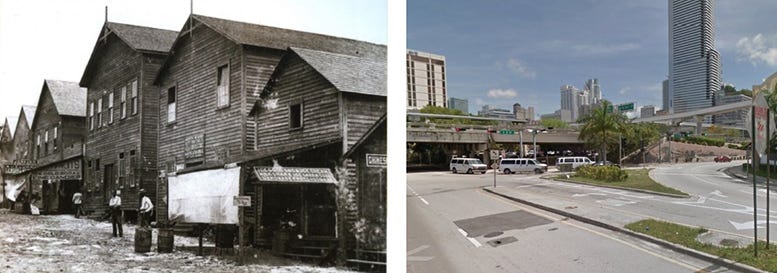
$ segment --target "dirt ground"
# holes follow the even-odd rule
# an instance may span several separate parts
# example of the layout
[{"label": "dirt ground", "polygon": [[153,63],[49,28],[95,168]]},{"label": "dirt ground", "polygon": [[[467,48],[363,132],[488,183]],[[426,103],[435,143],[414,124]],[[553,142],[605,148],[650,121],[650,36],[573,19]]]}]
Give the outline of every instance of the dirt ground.
[{"label": "dirt ground", "polygon": [[[0,272],[171,272],[270,272],[274,273],[293,272],[319,272],[323,273],[336,272],[353,272],[344,269],[316,267],[299,262],[275,257],[265,251],[253,251],[246,260],[246,264],[241,266],[235,262],[236,256],[198,256],[192,251],[198,244],[198,238],[175,236],[175,251],[171,253],[134,253],[134,241],[135,225],[124,224],[124,238],[112,238],[111,224],[82,218],[78,220],[71,215],[22,215],[10,212],[6,209],[0,209]],[[155,228],[152,240],[152,252],[156,249],[157,233]],[[205,246],[214,244],[206,242]],[[185,247],[187,251],[180,251]]]}]

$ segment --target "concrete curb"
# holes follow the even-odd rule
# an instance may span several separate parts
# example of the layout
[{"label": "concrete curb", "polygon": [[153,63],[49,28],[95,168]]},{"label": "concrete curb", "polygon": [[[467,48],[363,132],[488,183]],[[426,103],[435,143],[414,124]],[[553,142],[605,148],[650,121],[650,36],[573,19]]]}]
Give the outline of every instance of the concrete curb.
[{"label": "concrete curb", "polygon": [[592,184],[570,180],[558,179],[557,178],[548,176],[549,177],[540,177],[543,179],[576,184],[592,186],[597,187],[601,187],[629,191],[642,193],[649,194],[658,195],[675,198],[690,198],[690,196],[674,194],[665,193],[650,191],[649,190],[635,189],[623,187],[614,186],[606,185]]},{"label": "concrete curb", "polygon": [[715,264],[727,267],[727,268],[743,272],[765,273],[766,271],[747,265],[699,251],[644,234],[634,232],[624,228],[619,227],[585,217],[565,211],[553,208],[493,191],[483,187],[484,191],[497,196],[513,201],[563,216],[582,222],[621,233],[665,247],[684,254]]}]

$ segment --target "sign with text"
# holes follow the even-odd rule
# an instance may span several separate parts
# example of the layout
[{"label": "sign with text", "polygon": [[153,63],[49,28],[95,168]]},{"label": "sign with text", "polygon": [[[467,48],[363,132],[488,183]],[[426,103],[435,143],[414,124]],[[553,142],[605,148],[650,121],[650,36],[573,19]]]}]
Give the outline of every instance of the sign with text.
[{"label": "sign with text", "polygon": [[329,168],[315,168],[293,167],[254,167],[254,173],[260,182],[301,183],[329,183],[336,184],[337,181]]},{"label": "sign with text", "polygon": [[15,175],[25,172],[36,167],[38,163],[34,160],[15,160],[10,163],[5,165],[4,166],[4,173],[8,174]]},{"label": "sign with text", "polygon": [[190,136],[186,137],[185,141],[184,152],[186,162],[198,162],[204,160],[205,142],[204,140],[205,136],[203,133],[198,135]]},{"label": "sign with text", "polygon": [[386,167],[387,165],[386,161],[388,157],[384,154],[366,154],[367,167]]},{"label": "sign with text", "polygon": [[233,204],[234,206],[243,207],[250,207],[251,205],[251,196],[234,196],[233,200]]},{"label": "sign with text", "polygon": [[80,160],[73,160],[67,162],[59,163],[48,167],[33,171],[33,178],[41,180],[78,180],[82,179],[81,173],[81,167]]}]

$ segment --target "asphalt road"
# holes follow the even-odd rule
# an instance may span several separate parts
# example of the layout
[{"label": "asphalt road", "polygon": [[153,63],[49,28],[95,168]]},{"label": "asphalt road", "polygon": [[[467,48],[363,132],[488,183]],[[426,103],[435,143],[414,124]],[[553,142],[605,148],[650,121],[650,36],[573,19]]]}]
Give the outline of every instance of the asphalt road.
[{"label": "asphalt road", "polygon": [[[628,236],[575,221],[550,213],[514,203],[482,191],[482,187],[487,187],[493,184],[493,174],[479,175],[450,174],[446,172],[408,173],[407,220],[407,272],[696,272],[702,270],[706,272],[723,272],[727,270]],[[548,190],[548,182],[535,175],[497,175],[499,186],[517,189]]]}]

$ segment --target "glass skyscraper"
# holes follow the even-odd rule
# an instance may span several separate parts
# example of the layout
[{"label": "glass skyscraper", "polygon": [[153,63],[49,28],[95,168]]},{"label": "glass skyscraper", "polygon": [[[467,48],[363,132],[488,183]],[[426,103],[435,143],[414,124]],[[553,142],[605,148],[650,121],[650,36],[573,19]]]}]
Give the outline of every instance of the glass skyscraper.
[{"label": "glass skyscraper", "polygon": [[[669,0],[669,91],[672,100],[671,105],[674,113],[686,112],[709,107],[716,105],[716,96],[721,87],[721,75],[720,56],[714,48],[713,7],[712,0]],[[706,122],[712,122],[710,117]]]}]

